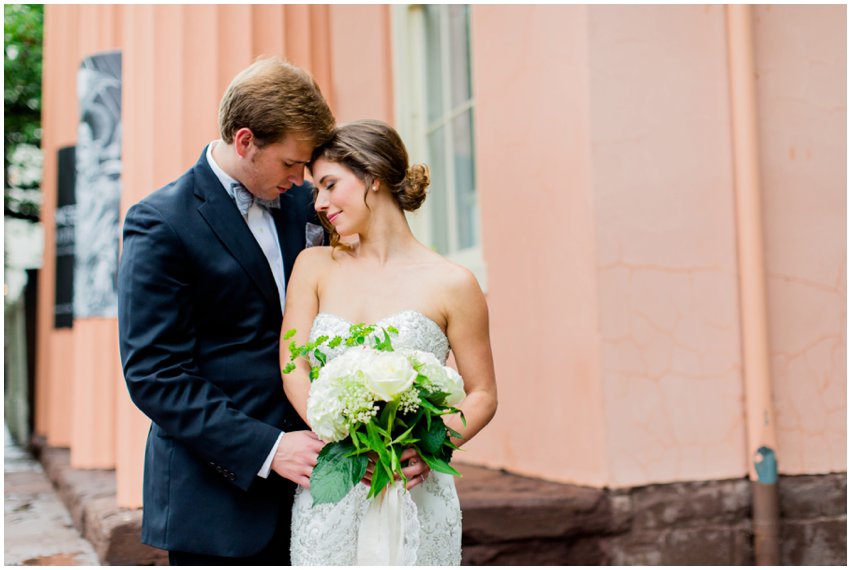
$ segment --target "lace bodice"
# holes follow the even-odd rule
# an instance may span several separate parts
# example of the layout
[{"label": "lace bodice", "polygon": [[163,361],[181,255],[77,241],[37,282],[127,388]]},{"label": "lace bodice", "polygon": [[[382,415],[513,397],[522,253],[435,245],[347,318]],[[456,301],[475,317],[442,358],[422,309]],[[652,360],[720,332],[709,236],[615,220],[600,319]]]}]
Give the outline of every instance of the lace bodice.
[{"label": "lace bodice", "polygon": [[[379,320],[376,325],[385,327],[392,326],[398,330],[398,335],[391,335],[391,339],[394,349],[413,349],[431,352],[444,365],[449,353],[449,341],[438,324],[420,312],[412,310],[405,310]],[[315,319],[310,334],[311,341],[323,335],[332,338],[336,335],[347,336],[352,323],[342,317],[329,313],[319,313]],[[343,353],[347,347],[342,345],[334,349],[323,350],[329,361]],[[313,366],[317,363],[312,361]]]}]

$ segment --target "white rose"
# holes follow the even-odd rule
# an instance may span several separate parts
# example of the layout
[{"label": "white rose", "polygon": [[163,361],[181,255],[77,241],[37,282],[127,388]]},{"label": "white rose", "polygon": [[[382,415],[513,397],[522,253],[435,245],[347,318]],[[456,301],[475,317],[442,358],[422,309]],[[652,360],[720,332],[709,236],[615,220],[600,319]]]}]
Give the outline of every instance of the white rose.
[{"label": "white rose", "polygon": [[367,386],[383,401],[391,401],[397,396],[410,388],[418,374],[404,355],[391,352],[377,352],[372,356],[370,364],[365,370]]},{"label": "white rose", "polygon": [[417,367],[420,373],[428,378],[431,385],[439,389],[446,383],[444,368],[439,361],[432,353],[418,350],[413,350],[409,352],[409,357],[413,365]]},{"label": "white rose", "polygon": [[457,371],[449,367],[444,367],[448,382],[444,387],[444,391],[449,393],[449,396],[445,399],[445,404],[451,406],[456,406],[466,398],[463,379]]}]

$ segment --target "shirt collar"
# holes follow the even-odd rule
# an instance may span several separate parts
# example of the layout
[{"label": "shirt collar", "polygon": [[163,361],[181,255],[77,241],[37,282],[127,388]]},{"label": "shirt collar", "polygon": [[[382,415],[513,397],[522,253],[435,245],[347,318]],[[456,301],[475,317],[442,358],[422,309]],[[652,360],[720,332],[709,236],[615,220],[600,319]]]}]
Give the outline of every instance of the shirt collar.
[{"label": "shirt collar", "polygon": [[216,162],[213,156],[212,150],[214,145],[223,142],[219,139],[213,141],[208,144],[206,152],[206,158],[210,167],[228,194],[232,199],[234,198],[232,186],[234,184],[239,182],[227,174]]}]

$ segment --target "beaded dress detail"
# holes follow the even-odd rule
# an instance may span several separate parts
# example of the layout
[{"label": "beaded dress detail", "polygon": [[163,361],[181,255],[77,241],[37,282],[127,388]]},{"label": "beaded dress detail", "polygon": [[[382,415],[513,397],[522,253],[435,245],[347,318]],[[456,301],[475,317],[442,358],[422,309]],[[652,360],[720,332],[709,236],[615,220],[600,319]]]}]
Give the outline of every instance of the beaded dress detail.
[{"label": "beaded dress detail", "polygon": [[[357,565],[358,530],[369,503],[367,497],[369,486],[358,484],[337,504],[312,505],[312,498],[306,489],[298,487],[293,505],[291,551],[293,565]],[[431,471],[424,483],[404,495],[405,499],[403,511],[408,527],[417,530],[404,538],[405,565],[461,565],[461,513],[453,476]],[[375,323],[380,326],[394,326],[399,332],[391,337],[394,349],[414,349],[430,352],[444,365],[450,349],[448,339],[436,323],[417,311],[408,310],[389,316]],[[323,335],[332,338],[336,335],[347,336],[352,323],[338,316],[321,312],[315,318],[310,335],[311,341]],[[347,346],[324,350],[329,361],[343,353]]]}]

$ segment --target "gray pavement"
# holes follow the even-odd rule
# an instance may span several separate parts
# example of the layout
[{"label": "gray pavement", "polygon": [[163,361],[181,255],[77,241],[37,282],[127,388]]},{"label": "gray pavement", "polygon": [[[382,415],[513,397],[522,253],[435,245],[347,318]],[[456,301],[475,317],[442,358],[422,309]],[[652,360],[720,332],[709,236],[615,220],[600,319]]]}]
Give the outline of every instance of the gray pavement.
[{"label": "gray pavement", "polygon": [[81,537],[73,525],[69,513],[55,491],[40,465],[26,452],[17,446],[4,425],[5,442],[4,459],[4,566],[27,565],[99,566],[98,559],[90,543]]}]

